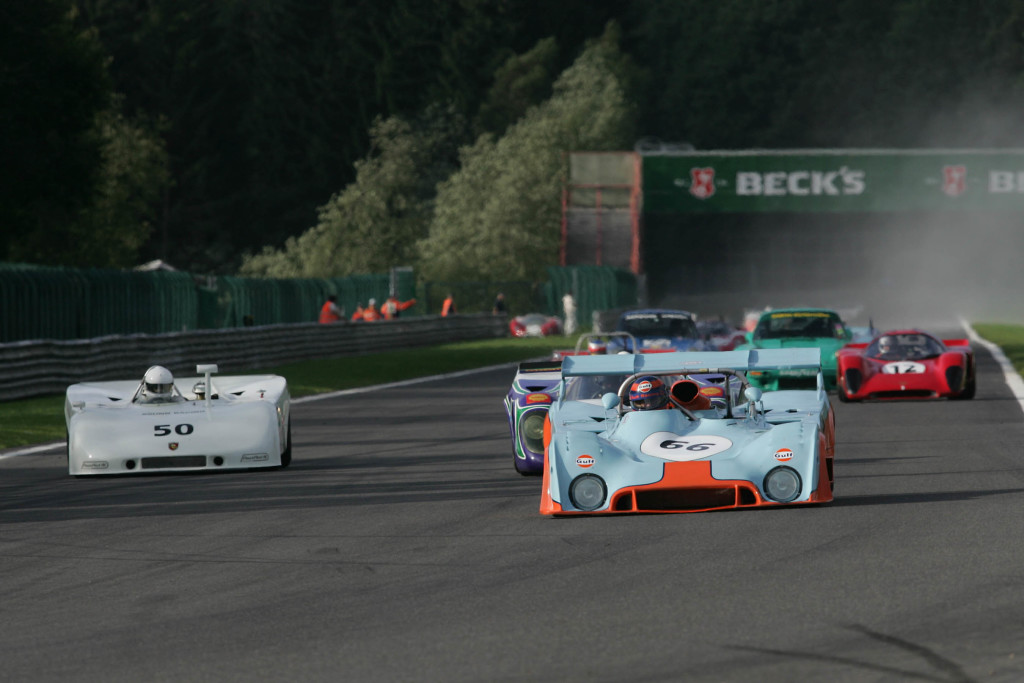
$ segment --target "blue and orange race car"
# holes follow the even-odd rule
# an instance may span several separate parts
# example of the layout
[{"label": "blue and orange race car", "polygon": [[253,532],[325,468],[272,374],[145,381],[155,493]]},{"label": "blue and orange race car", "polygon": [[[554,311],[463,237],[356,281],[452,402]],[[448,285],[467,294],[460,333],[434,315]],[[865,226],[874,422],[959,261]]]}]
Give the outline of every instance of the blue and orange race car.
[{"label": "blue and orange race car", "polygon": [[[560,387],[548,411],[541,438],[546,447],[540,513],[550,515],[680,512],[829,502],[833,499],[834,415],[824,387],[819,349],[765,350],[568,357],[562,361]],[[783,371],[808,370],[818,377],[814,389],[765,391],[750,385],[745,375],[752,371]],[[620,383],[618,390],[595,399],[572,394],[569,388],[583,379],[594,381],[606,378]],[[724,405],[710,403],[691,379],[692,375],[725,377]],[[654,403],[648,396],[664,399]]]},{"label": "blue and orange race car", "polygon": [[[622,338],[634,349],[637,341],[624,331],[604,334],[597,333],[580,335],[574,350],[556,351],[554,360],[526,362],[520,364],[511,386],[504,400],[512,440],[514,467],[522,475],[541,475],[544,469],[543,425],[548,411],[563,390],[570,400],[599,400],[605,393],[618,391],[626,376],[584,376],[574,377],[563,384],[561,380],[562,359],[570,357],[598,356],[605,355],[612,340]],[[700,394],[716,406],[725,407],[728,401],[737,401],[739,384],[727,382],[726,377],[720,374],[690,376]],[[649,350],[652,355],[667,353],[660,350]],[[629,352],[620,351],[617,355],[632,356]]]}]

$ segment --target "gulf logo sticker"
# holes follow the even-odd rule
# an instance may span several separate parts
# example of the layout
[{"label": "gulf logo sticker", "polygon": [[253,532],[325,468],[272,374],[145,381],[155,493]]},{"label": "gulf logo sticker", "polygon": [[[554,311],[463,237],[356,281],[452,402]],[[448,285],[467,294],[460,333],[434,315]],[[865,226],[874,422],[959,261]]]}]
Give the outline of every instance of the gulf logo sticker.
[{"label": "gulf logo sticker", "polygon": [[526,402],[530,404],[537,403],[550,403],[552,400],[550,396],[546,394],[540,393],[531,393],[526,396]]},{"label": "gulf logo sticker", "polygon": [[637,392],[644,393],[649,392],[652,388],[652,383],[648,381],[644,381],[637,385]]},{"label": "gulf logo sticker", "polygon": [[791,460],[794,455],[792,450],[788,448],[781,448],[775,452],[774,457],[777,461],[784,462]]},{"label": "gulf logo sticker", "polygon": [[577,465],[582,468],[588,468],[594,465],[595,460],[592,456],[588,455],[582,455],[577,457],[576,462]]}]

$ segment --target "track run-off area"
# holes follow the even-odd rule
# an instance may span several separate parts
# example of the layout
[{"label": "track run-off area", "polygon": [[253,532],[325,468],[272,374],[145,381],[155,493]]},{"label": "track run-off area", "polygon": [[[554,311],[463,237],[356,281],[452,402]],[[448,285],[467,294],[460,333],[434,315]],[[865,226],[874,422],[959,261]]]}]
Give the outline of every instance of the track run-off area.
[{"label": "track run-off area", "polygon": [[[516,474],[502,401],[516,369],[510,365],[438,379],[297,401],[292,406],[294,462],[279,471],[71,479],[62,449],[39,449],[0,459],[0,680],[19,681],[536,681],[1020,681],[1024,676],[1024,414],[998,360],[985,345],[976,342],[978,390],[975,400],[845,404],[832,397],[837,425],[834,504],[691,514],[550,518],[539,516],[540,480]],[[964,335],[951,320],[945,335]]]}]

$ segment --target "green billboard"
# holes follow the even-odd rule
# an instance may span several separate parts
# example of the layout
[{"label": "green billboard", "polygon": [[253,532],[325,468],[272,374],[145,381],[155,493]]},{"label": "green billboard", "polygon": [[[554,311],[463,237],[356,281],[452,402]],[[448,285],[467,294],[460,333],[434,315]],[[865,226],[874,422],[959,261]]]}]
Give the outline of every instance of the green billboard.
[{"label": "green billboard", "polygon": [[796,150],[792,151],[717,151],[643,156],[642,165],[644,213],[739,212],[800,212],[943,211],[947,210],[1024,211],[1024,150]]}]

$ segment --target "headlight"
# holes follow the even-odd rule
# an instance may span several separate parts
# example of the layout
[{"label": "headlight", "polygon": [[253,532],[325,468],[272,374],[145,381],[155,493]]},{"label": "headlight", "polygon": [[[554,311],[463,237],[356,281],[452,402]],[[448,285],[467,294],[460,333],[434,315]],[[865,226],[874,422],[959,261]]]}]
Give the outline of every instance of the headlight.
[{"label": "headlight", "polygon": [[797,472],[791,468],[782,466],[772,469],[766,476],[763,483],[763,488],[767,496],[776,502],[785,503],[793,501],[799,496],[802,486],[801,478]]},{"label": "headlight", "polygon": [[546,415],[546,411],[532,411],[521,419],[520,428],[526,448],[535,453],[543,453],[544,449],[543,436],[544,420]]},{"label": "headlight", "polygon": [[578,477],[572,482],[569,488],[569,493],[572,504],[578,509],[588,511],[596,510],[604,504],[606,496],[606,487],[604,482],[600,477],[590,474],[586,474]]}]

